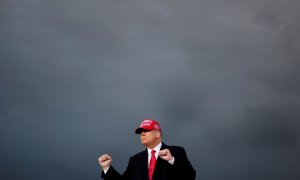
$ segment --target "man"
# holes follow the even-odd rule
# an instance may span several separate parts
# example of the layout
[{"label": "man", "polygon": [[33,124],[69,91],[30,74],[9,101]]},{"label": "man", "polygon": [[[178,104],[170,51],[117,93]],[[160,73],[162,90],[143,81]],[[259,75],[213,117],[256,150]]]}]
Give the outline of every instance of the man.
[{"label": "man", "polygon": [[128,165],[125,171],[122,175],[115,170],[111,164],[112,158],[107,154],[103,155],[99,157],[98,161],[103,170],[101,176],[104,180],[195,180],[196,176],[196,173],[194,169],[188,159],[185,151],[182,147],[174,146],[168,146],[162,142],[162,132],[159,123],[154,120],[146,119],[141,123],[140,127],[135,130],[135,134],[140,134],[141,142],[145,147],[146,145],[146,150],[139,153],[131,157],[129,161]]}]

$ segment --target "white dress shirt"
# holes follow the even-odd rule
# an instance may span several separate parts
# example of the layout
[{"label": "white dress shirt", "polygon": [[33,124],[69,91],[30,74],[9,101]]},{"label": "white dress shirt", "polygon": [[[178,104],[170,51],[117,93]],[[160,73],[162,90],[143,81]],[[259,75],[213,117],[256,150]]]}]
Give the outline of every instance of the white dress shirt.
[{"label": "white dress shirt", "polygon": [[[157,160],[158,157],[158,154],[161,149],[162,143],[161,142],[154,148],[155,152],[155,156]],[[147,148],[148,154],[148,166],[149,166],[152,153],[151,154],[152,149]],[[168,160],[169,163],[173,165],[175,160],[174,156],[169,162]]]},{"label": "white dress shirt", "polygon": [[[155,152],[155,154],[156,160],[158,158],[158,154],[161,148],[162,144],[161,142],[154,148]],[[151,154],[152,149],[147,148],[148,154],[148,166],[149,166],[152,153]]]}]

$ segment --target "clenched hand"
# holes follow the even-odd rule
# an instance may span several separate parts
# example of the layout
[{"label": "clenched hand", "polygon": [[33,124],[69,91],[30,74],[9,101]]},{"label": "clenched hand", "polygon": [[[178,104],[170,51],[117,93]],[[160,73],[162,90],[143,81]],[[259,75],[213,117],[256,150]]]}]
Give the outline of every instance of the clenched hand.
[{"label": "clenched hand", "polygon": [[112,158],[107,154],[103,154],[105,155],[100,156],[98,160],[99,165],[101,166],[104,171],[106,171],[110,166],[112,162]]}]

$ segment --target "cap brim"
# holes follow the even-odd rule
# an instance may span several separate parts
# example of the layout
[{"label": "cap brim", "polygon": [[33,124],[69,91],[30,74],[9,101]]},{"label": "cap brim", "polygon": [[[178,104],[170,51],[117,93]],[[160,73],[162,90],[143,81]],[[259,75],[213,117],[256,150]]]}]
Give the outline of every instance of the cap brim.
[{"label": "cap brim", "polygon": [[137,128],[135,131],[135,134],[141,134],[143,132],[147,132],[152,130],[149,130],[141,128]]}]

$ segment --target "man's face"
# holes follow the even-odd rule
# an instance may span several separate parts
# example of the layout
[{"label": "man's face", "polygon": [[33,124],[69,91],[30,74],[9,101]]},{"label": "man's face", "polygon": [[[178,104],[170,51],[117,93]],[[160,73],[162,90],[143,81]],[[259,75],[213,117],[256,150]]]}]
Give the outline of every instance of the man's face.
[{"label": "man's face", "polygon": [[154,148],[160,141],[160,132],[156,130],[151,130],[153,131],[143,131],[141,134],[141,143],[147,147],[150,148]]}]

